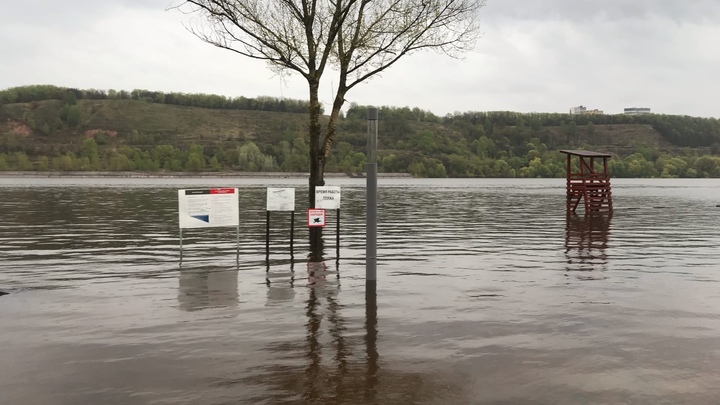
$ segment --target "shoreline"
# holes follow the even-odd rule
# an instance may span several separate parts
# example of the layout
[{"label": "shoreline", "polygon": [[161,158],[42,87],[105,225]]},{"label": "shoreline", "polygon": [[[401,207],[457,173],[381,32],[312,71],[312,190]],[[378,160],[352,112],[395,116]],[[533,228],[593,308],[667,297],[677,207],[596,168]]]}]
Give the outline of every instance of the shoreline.
[{"label": "shoreline", "polygon": [[[37,171],[4,171],[0,173],[0,178],[59,178],[63,177],[72,178],[308,178],[310,173],[300,172],[153,172],[131,171],[116,172],[94,171],[41,172]],[[365,173],[325,173],[324,178],[366,178]],[[412,174],[406,173],[378,173],[378,178],[413,178]]]}]

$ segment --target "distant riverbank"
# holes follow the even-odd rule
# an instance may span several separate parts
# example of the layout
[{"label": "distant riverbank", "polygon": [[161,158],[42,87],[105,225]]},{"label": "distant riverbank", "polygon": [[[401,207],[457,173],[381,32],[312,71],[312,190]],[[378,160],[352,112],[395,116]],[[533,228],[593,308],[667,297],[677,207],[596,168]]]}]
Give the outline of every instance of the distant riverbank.
[{"label": "distant riverbank", "polygon": [[[27,178],[50,178],[55,177],[100,178],[104,177],[115,178],[233,178],[307,178],[310,174],[302,172],[153,172],[131,171],[108,172],[102,171],[63,171],[51,172],[29,171],[5,171],[0,173],[0,177]],[[325,178],[365,178],[365,173],[325,173]],[[405,173],[378,173],[378,178],[412,178],[412,175]]]}]

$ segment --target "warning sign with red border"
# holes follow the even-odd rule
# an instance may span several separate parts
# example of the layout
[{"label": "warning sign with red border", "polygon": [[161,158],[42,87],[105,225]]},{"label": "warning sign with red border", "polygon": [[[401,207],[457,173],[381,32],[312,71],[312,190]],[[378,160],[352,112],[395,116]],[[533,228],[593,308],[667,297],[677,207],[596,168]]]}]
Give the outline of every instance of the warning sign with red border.
[{"label": "warning sign with red border", "polygon": [[310,208],[308,210],[308,227],[324,227],[326,224],[326,209]]}]

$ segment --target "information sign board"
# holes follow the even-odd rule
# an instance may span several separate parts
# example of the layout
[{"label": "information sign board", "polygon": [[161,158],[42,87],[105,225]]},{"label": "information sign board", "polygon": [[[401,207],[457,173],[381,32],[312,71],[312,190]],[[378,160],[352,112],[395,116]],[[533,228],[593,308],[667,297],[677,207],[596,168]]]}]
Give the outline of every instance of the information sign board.
[{"label": "information sign board", "polygon": [[334,210],[340,209],[341,195],[341,191],[340,187],[334,186],[317,186],[315,192],[315,207],[320,208]]},{"label": "information sign board", "polygon": [[209,189],[198,189],[178,190],[178,201],[179,223],[180,228],[237,227],[239,224],[239,209],[238,188],[211,188]]},{"label": "information sign board", "polygon": [[267,211],[295,211],[295,188],[267,188]]}]

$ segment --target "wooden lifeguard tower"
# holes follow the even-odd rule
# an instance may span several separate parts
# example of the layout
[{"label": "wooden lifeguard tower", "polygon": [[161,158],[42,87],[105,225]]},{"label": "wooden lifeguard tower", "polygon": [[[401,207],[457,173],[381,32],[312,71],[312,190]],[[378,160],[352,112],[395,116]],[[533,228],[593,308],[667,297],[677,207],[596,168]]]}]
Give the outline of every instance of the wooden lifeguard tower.
[{"label": "wooden lifeguard tower", "polygon": [[[612,212],[612,196],[607,161],[611,156],[610,154],[581,150],[559,150],[567,156],[567,197],[566,208],[568,213],[575,212],[581,200],[584,201],[585,214],[605,212]],[[579,161],[579,165],[573,166],[573,161]],[[580,171],[573,172],[574,167]]]}]

